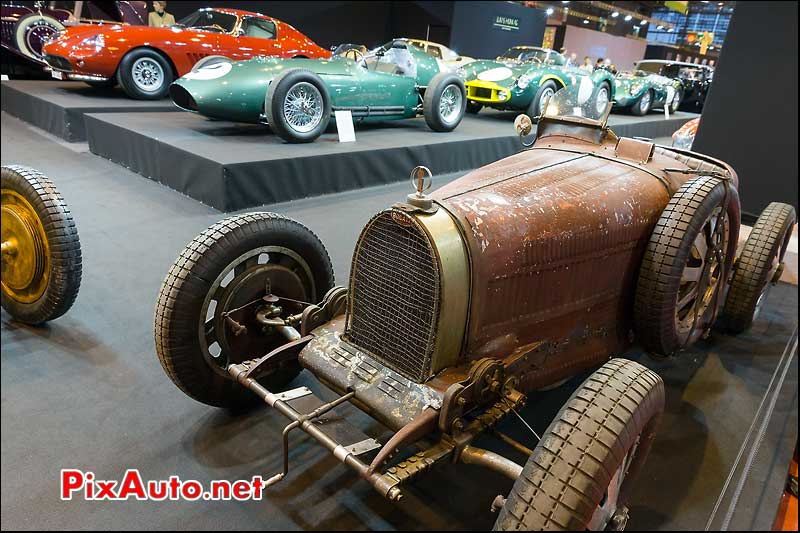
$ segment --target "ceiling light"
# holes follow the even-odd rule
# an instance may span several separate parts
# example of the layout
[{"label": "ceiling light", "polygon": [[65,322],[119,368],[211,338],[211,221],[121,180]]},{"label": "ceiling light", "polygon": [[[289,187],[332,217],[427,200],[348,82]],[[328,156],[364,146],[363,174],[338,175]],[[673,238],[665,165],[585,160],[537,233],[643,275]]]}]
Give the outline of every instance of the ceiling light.
[{"label": "ceiling light", "polygon": [[643,20],[640,22],[640,26],[641,24],[642,26],[647,24],[647,20]]},{"label": "ceiling light", "polygon": [[615,11],[611,13],[611,17],[615,18],[619,16],[619,12]]},{"label": "ceiling light", "polygon": [[632,18],[632,16],[630,15],[626,15],[624,19],[626,21],[630,21]]},{"label": "ceiling light", "polygon": [[656,27],[657,30],[662,30],[664,28],[663,25],[657,25],[657,29]]},{"label": "ceiling light", "polygon": [[671,27],[667,29],[667,32],[673,32],[673,28]]},{"label": "ceiling light", "polygon": [[546,10],[546,14],[548,15],[552,15],[554,13],[554,9],[552,8],[547,8]]},{"label": "ceiling light", "polygon": [[583,20],[583,24],[589,24],[589,20],[585,19]]}]

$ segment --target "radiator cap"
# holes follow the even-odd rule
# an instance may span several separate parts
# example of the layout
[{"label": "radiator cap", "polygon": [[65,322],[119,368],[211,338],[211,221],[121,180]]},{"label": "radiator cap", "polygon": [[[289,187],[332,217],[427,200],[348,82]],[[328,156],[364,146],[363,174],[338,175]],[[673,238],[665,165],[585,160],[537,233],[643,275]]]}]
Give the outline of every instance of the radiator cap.
[{"label": "radiator cap", "polygon": [[407,199],[407,203],[424,210],[428,210],[433,207],[433,203],[431,199],[426,196],[425,192],[431,188],[432,184],[432,174],[429,168],[422,166],[416,166],[411,173],[411,181],[417,193],[408,194]]}]

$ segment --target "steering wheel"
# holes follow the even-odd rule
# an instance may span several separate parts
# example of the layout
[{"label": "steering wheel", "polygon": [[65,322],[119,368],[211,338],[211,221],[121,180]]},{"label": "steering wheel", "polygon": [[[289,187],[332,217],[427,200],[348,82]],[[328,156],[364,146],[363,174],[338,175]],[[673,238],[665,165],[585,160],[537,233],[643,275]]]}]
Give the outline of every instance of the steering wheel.
[{"label": "steering wheel", "polygon": [[343,55],[346,58],[351,59],[356,62],[359,62],[366,57],[365,53],[360,50],[355,48],[352,48],[345,51]]}]

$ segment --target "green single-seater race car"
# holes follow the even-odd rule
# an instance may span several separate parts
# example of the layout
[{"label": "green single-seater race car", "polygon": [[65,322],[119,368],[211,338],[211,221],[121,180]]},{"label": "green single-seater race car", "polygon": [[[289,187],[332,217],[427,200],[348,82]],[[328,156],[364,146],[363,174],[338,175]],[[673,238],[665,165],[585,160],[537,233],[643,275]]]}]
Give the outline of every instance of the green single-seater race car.
[{"label": "green single-seater race car", "polygon": [[198,62],[190,73],[175,81],[170,88],[170,96],[178,107],[215,119],[268,124],[275,134],[288,142],[312,142],[326,130],[333,110],[349,110],[355,120],[366,122],[408,118],[424,115],[427,125],[435,131],[446,132],[455,129],[463,118],[466,104],[466,92],[463,80],[455,73],[443,71],[436,59],[402,40],[395,40],[365,54],[351,47],[344,55],[335,55],[329,59],[286,59],[262,57],[236,62],[222,56],[210,56]]},{"label": "green single-seater race car", "polygon": [[619,72],[615,78],[615,86],[614,109],[626,109],[636,115],[645,115],[657,107],[669,106],[669,111],[673,113],[678,110],[684,93],[681,81],[641,70],[635,70],[627,72]]},{"label": "green single-seater race car", "polygon": [[456,72],[464,78],[467,91],[467,112],[476,113],[484,106],[505,110],[525,111],[532,118],[542,115],[544,104],[560,89],[573,86],[584,78],[590,78],[596,89],[594,97],[597,108],[602,111],[613,98],[615,89],[614,78],[607,70],[597,70],[590,73],[575,67],[567,66],[567,62],[563,55],[552,50],[538,47],[517,46],[510,49],[495,60],[482,60],[469,63]]}]

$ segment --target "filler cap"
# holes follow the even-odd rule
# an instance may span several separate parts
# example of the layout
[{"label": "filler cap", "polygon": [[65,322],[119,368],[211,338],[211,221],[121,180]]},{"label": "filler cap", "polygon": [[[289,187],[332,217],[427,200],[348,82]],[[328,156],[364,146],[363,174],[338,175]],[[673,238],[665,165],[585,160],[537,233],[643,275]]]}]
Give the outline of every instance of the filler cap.
[{"label": "filler cap", "polygon": [[411,173],[411,181],[417,192],[407,195],[407,203],[424,210],[428,210],[432,208],[433,204],[432,200],[425,195],[425,192],[431,188],[432,184],[432,174],[429,168],[422,166],[416,166]]}]

